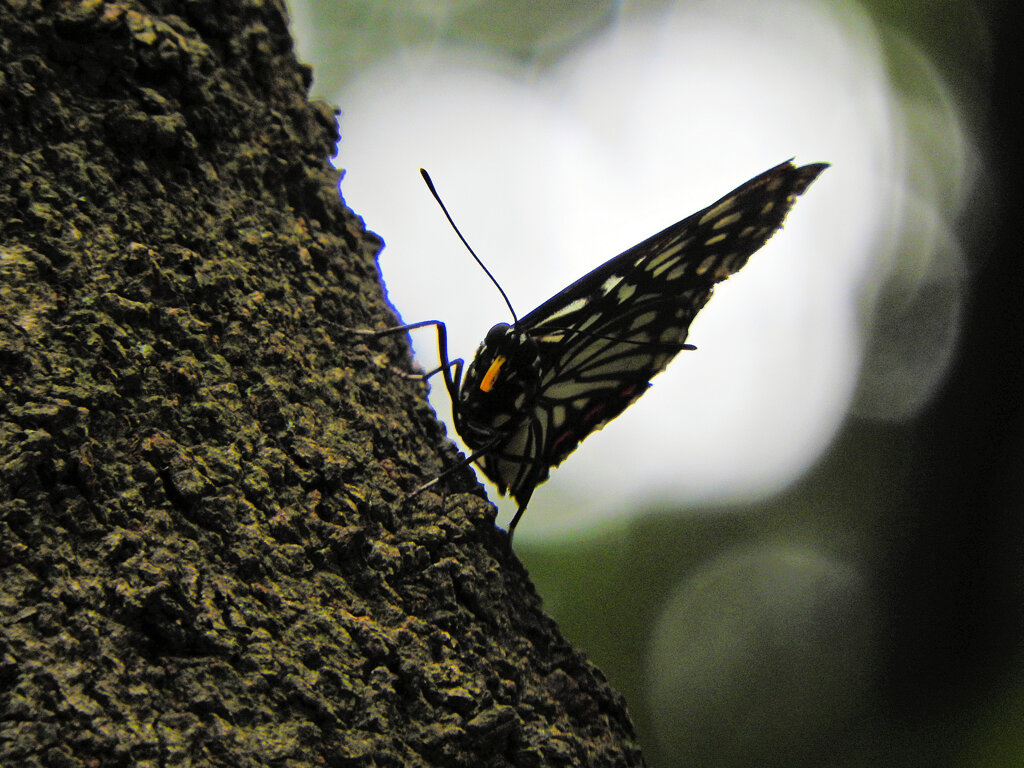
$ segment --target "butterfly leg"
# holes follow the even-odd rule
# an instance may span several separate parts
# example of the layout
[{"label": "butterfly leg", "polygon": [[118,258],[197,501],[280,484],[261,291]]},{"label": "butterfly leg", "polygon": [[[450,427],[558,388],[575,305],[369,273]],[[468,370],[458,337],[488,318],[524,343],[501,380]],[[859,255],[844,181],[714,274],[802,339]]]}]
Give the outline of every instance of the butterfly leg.
[{"label": "butterfly leg", "polygon": [[[388,370],[396,376],[403,379],[411,381],[427,381],[447,366],[440,365],[428,371],[421,373],[413,373],[398,368],[394,366],[388,366]],[[448,361],[447,367],[458,367],[460,371],[465,362],[460,358],[455,359],[457,360]]]},{"label": "butterfly leg", "polygon": [[519,505],[515,514],[508,527],[506,547],[510,553],[512,549],[512,542],[515,529],[527,506],[532,495],[532,488],[525,495],[521,493],[516,498]]},{"label": "butterfly leg", "polygon": [[[444,364],[438,366],[424,373],[417,373],[399,372],[404,378],[412,380],[421,380],[426,381],[447,367],[449,368],[456,367],[461,370],[464,363],[463,358],[457,358],[454,360],[448,361]],[[461,378],[460,374],[457,378]]]},{"label": "butterfly leg", "polygon": [[456,402],[461,379],[464,362],[461,357],[451,361],[448,357],[446,325],[441,321],[435,320],[426,320],[414,323],[386,328],[381,330],[363,329],[345,329],[348,333],[366,337],[379,338],[425,327],[432,326],[436,328],[438,340],[438,351],[441,364],[437,367],[423,374],[412,374],[402,371],[397,372],[406,379],[414,379],[427,380],[436,374],[442,371],[446,388],[453,402]]},{"label": "butterfly leg", "polygon": [[366,329],[356,329],[348,328],[342,329],[348,332],[357,335],[376,337],[382,337],[433,325],[443,329],[444,325],[443,321],[433,320],[427,320],[409,324],[394,326],[380,330]]},{"label": "butterfly leg", "polygon": [[405,497],[410,498],[432,487],[445,478],[457,471],[471,464],[494,448],[494,444],[489,444],[465,457],[455,464],[442,471],[441,473],[429,481],[417,487]]}]

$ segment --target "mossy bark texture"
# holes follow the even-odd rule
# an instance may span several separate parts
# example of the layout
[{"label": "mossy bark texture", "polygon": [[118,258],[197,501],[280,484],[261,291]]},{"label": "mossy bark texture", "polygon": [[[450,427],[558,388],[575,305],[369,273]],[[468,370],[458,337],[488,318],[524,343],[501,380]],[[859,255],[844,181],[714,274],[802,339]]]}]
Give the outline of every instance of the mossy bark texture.
[{"label": "mossy bark texture", "polygon": [[329,159],[338,136],[332,108],[306,100],[310,72],[295,60],[283,5],[273,0],[154,0],[143,2],[0,0],[0,766],[622,766],[643,764],[623,703],[594,668],[562,638],[493,523],[495,513],[466,471],[442,484],[443,494],[404,495],[455,457],[425,401],[425,386],[393,374],[410,363],[404,339],[369,342],[345,330],[393,323],[375,261],[381,243],[341,201]]}]

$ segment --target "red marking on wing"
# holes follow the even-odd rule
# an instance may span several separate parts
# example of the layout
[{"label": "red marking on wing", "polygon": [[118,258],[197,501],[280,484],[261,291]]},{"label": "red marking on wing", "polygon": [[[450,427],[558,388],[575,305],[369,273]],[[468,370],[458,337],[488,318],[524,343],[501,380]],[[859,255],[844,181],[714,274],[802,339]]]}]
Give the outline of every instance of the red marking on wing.
[{"label": "red marking on wing", "polygon": [[[555,438],[551,445],[550,454],[552,460],[557,464],[571,452],[594,428],[602,423],[601,417],[612,405],[613,415],[609,418],[613,418],[624,410],[643,390],[639,384],[630,384],[622,389],[615,397],[599,402],[584,414],[579,423],[584,428],[578,432],[574,427],[569,427]],[[564,452],[559,451],[560,446],[570,440]]]}]

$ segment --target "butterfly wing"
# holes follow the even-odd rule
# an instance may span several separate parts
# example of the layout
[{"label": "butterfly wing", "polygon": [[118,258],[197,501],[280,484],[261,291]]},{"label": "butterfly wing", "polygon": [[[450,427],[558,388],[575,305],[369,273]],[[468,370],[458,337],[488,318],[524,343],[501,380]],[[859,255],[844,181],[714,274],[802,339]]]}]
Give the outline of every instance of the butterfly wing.
[{"label": "butterfly wing", "polygon": [[709,299],[714,285],[735,272],[777,231],[795,201],[828,165],[814,164],[798,167],[787,161],[755,177],[710,206],[673,225],[596,268],[521,319],[514,328],[527,333],[536,341],[540,352],[541,380],[535,404],[501,443],[479,460],[482,469],[503,491],[511,492],[523,510],[535,487],[546,479],[550,468],[564,460],[585,437],[619,414],[650,386],[650,380],[683,348],[691,320]]}]

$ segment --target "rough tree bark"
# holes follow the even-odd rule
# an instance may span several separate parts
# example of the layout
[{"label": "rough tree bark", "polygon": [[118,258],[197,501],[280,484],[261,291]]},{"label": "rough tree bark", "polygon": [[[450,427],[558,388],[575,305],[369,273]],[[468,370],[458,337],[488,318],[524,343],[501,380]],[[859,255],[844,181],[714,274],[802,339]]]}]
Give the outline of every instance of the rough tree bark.
[{"label": "rough tree bark", "polygon": [[425,401],[425,386],[393,375],[390,365],[410,365],[404,340],[365,343],[343,329],[392,322],[374,260],[381,244],[341,202],[329,159],[338,135],[331,107],[306,101],[311,72],[295,60],[283,5],[273,0],[152,0],[144,2],[0,0],[0,724],[2,766],[637,765],[643,762],[621,699],[543,613],[528,578],[493,526],[494,511],[467,471],[447,483],[444,495],[402,496],[455,456]]}]

